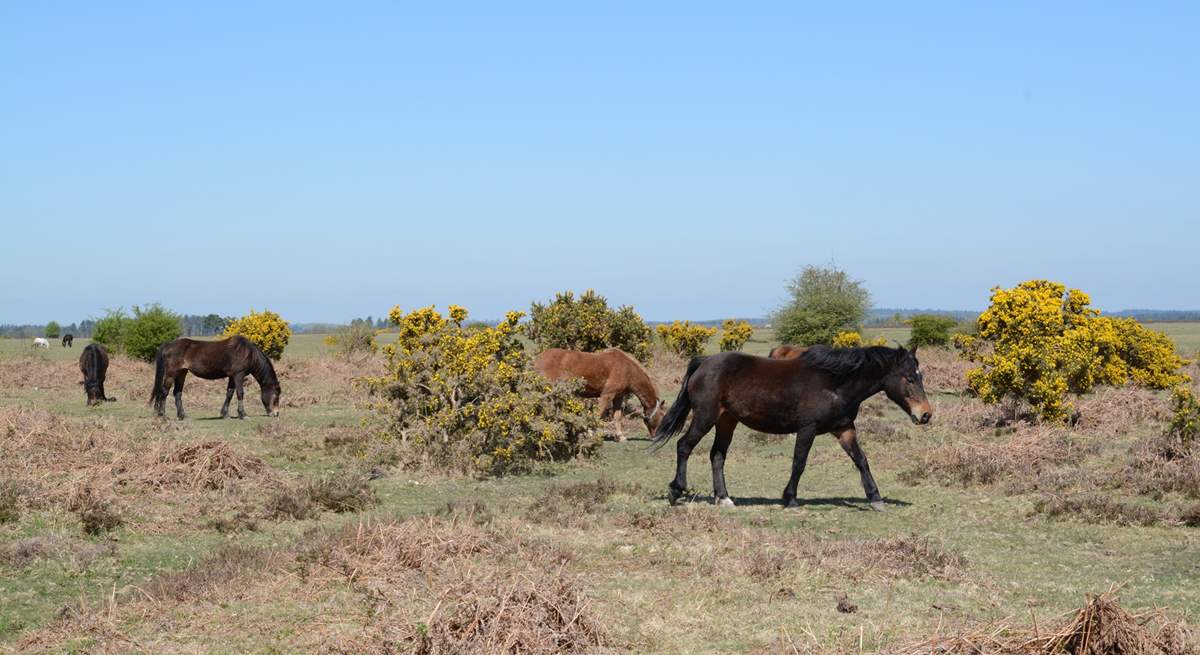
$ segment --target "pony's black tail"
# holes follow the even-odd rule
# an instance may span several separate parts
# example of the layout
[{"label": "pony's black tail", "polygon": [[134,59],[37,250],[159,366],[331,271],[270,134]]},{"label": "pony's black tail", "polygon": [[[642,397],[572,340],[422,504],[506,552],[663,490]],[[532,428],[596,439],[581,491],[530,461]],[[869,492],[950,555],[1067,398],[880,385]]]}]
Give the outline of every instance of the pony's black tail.
[{"label": "pony's black tail", "polygon": [[165,360],[163,352],[165,345],[159,348],[156,354],[155,361],[155,380],[150,399],[150,403],[153,404],[161,398],[165,401],[166,394],[163,390],[163,386],[165,374]]},{"label": "pony's black tail", "polygon": [[681,389],[675,401],[667,412],[655,433],[652,443],[652,447],[659,448],[682,430],[691,407],[691,403],[688,391],[688,385],[691,377],[705,359],[704,357],[694,357],[690,360],[685,374],[681,382]]}]

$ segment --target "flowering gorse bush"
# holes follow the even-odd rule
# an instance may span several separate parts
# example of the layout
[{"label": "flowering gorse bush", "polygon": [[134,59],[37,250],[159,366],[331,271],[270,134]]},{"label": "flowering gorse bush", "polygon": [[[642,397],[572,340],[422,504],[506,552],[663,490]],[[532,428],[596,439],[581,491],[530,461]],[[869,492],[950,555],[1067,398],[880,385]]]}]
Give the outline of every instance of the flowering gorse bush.
[{"label": "flowering gorse bush", "polygon": [[749,340],[753,334],[753,328],[747,321],[737,321],[732,318],[723,322],[721,330],[720,348],[722,352],[736,351],[740,351]]},{"label": "flowering gorse bush", "polygon": [[382,348],[387,360],[387,374],[364,382],[377,400],[375,407],[384,419],[383,437],[397,448],[400,460],[409,465],[428,465],[440,469],[491,475],[528,471],[538,462],[563,461],[594,454],[600,444],[599,421],[575,393],[578,382],[552,383],[531,370],[527,354],[518,338],[521,312],[509,312],[504,321],[494,327],[463,327],[467,310],[453,305],[445,317],[432,306],[405,313],[397,306],[388,314],[392,323],[400,329],[397,341]]},{"label": "flowering gorse bush", "polygon": [[672,351],[686,358],[694,357],[702,354],[709,339],[717,334],[716,328],[693,324],[688,321],[675,321],[670,324],[660,324],[655,328],[664,345]]},{"label": "flowering gorse bush", "polygon": [[887,339],[881,336],[871,340],[865,340],[859,332],[853,331],[845,331],[837,334],[833,337],[831,345],[835,348],[851,348],[869,346],[883,346],[887,344]]},{"label": "flowering gorse bush", "polygon": [[1191,389],[1186,386],[1179,386],[1174,391],[1172,397],[1172,418],[1167,429],[1168,434],[1178,438],[1185,450],[1189,450],[1200,442],[1200,405]]},{"label": "flowering gorse bush", "polygon": [[616,310],[611,309],[604,297],[589,289],[577,298],[572,291],[558,293],[553,301],[546,305],[534,302],[531,307],[530,320],[525,328],[528,336],[542,349],[557,348],[594,352],[611,347],[619,348],[644,362],[649,360],[651,331],[642,318],[629,306],[623,306]]},{"label": "flowering gorse bush", "polygon": [[1098,310],[1091,308],[1088,294],[1045,280],[1030,280],[1012,289],[993,288],[990,306],[978,319],[978,336],[958,335],[953,339],[965,358],[982,366],[967,372],[967,385],[987,403],[996,403],[1008,397],[1029,404],[1043,421],[1061,421],[1069,417],[1073,406],[1066,400],[1067,393],[1082,394],[1099,385],[1135,384],[1162,390],[1188,379],[1178,371],[1186,363],[1178,354],[1168,336],[1148,329],[1133,319],[1103,317]]},{"label": "flowering gorse bush", "polygon": [[289,324],[276,313],[268,311],[258,312],[251,310],[249,314],[240,318],[230,321],[223,332],[223,337],[228,337],[241,334],[254,343],[269,357],[274,360],[278,360],[289,342],[292,334]]}]

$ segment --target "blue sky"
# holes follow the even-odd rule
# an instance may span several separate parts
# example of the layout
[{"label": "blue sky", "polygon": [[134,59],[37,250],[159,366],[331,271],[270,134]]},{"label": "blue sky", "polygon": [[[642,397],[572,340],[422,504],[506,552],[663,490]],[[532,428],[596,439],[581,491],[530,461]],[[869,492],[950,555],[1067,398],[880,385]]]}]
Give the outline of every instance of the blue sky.
[{"label": "blue sky", "polygon": [[182,312],[236,314],[269,307],[296,321],[336,320],[431,304],[464,303],[476,317],[492,317],[563,289],[594,288],[652,319],[762,316],[782,299],[784,281],[803,265],[834,262],[866,282],[878,306],[980,308],[990,287],[1045,276],[1089,291],[1100,307],[1200,308],[1195,266],[1200,204],[1200,5],[1160,3],[675,3],[7,3],[0,8],[0,322],[75,321],[112,307],[157,301]]}]

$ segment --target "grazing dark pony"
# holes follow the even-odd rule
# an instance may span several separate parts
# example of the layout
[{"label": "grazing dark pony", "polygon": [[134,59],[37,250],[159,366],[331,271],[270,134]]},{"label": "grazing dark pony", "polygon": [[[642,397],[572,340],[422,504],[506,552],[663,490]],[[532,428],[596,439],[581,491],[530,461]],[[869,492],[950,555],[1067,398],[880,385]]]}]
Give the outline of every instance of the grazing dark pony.
[{"label": "grazing dark pony", "polygon": [[73,347],[73,335],[68,333],[62,337],[62,347]]},{"label": "grazing dark pony", "polygon": [[798,357],[808,350],[808,347],[785,344],[771,349],[767,356],[772,359],[793,359]]},{"label": "grazing dark pony", "polygon": [[596,353],[551,348],[542,352],[534,359],[534,367],[537,372],[550,380],[562,380],[579,377],[585,384],[579,395],[585,398],[598,398],[598,410],[602,418],[611,411],[615,421],[618,442],[626,440],[620,423],[624,400],[632,392],[639,400],[643,409],[643,421],[652,438],[661,421],[665,409],[648,374],[634,357],[615,347]]},{"label": "grazing dark pony", "polygon": [[92,343],[85,347],[81,353],[79,361],[80,370],[84,377],[83,383],[86,395],[88,406],[95,406],[107,401],[111,402],[117,399],[107,397],[104,387],[109,360],[108,354],[102,346]]},{"label": "grazing dark pony", "polygon": [[243,402],[243,384],[246,374],[252,375],[261,387],[263,404],[269,416],[278,416],[281,387],[272,364],[267,356],[250,340],[239,334],[220,341],[204,341],[181,338],[163,345],[157,352],[155,364],[155,381],[151,396],[151,401],[158,416],[163,416],[168,389],[172,384],[178,419],[185,419],[182,401],[183,383],[188,372],[204,379],[229,378],[226,396],[220,418],[227,418],[232,395],[236,392],[238,403],[238,419],[246,418]]},{"label": "grazing dark pony", "polygon": [[791,474],[782,496],[786,507],[797,506],[797,486],[816,435],[827,432],[833,434],[859,470],[866,497],[875,510],[884,508],[866,458],[858,444],[854,422],[862,402],[880,391],[908,413],[914,423],[928,424],[933,412],[925,394],[915,349],[876,347],[836,349],[814,345],[794,359],[769,359],[733,352],[691,359],[680,392],[657,431],[654,441],[659,446],[681,431],[690,409],[692,422],[677,444],[677,473],[668,488],[672,505],[687,491],[687,459],[702,437],[716,426],[716,436],[710,453],[716,504],[731,505],[724,478],[724,461],[736,426],[739,422],[757,431],[776,434],[797,433]]}]

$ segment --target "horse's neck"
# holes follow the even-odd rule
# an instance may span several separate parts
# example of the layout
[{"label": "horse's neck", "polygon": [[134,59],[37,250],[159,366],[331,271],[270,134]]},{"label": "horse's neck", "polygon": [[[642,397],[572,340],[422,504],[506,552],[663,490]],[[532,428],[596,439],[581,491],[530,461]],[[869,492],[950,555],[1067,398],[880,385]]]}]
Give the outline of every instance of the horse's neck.
[{"label": "horse's neck", "polygon": [[886,370],[877,377],[870,376],[866,377],[856,376],[843,382],[838,389],[838,394],[847,400],[857,404],[876,394],[883,389],[883,379],[888,374]]},{"label": "horse's neck", "polygon": [[645,410],[650,411],[658,402],[657,393],[649,376],[640,366],[634,366],[631,376],[630,385],[632,391],[638,398]]}]

